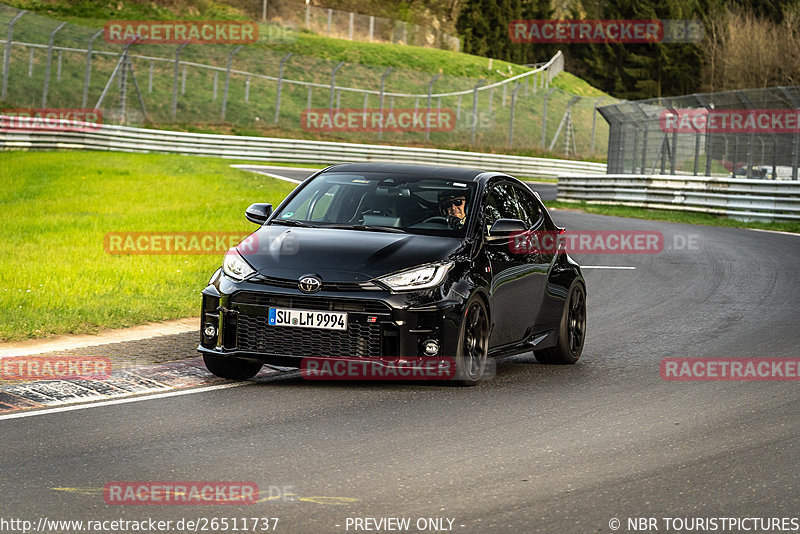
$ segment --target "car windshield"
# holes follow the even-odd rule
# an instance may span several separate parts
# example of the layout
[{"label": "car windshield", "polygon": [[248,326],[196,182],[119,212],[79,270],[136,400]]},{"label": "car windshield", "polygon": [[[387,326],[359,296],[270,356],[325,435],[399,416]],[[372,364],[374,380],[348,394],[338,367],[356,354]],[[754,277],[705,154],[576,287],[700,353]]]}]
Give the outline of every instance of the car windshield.
[{"label": "car windshield", "polygon": [[475,196],[475,183],[448,179],[398,175],[386,173],[323,173],[308,184],[281,209],[272,220],[271,224],[281,225],[323,227],[389,232],[425,234],[458,237],[464,236]]}]

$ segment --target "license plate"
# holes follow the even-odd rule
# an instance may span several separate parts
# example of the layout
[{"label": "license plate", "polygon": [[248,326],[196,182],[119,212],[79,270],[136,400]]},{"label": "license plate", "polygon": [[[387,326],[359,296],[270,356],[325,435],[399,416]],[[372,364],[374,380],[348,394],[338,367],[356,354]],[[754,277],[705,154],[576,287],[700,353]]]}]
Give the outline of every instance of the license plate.
[{"label": "license plate", "polygon": [[268,314],[268,326],[282,326],[337,330],[347,330],[347,312],[341,312],[324,311],[314,310],[304,310],[280,308],[270,308]]}]

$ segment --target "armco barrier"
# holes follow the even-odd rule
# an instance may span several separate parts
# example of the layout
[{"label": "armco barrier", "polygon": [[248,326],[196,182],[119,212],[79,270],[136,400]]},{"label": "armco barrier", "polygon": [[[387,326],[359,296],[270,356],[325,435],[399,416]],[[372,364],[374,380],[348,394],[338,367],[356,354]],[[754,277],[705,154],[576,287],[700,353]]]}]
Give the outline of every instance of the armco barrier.
[{"label": "armco barrier", "polygon": [[800,221],[800,181],[792,181],[651,175],[632,175],[628,174],[595,176],[572,174],[559,176],[558,201],[577,201],[718,214],[738,219],[768,221]]},{"label": "armco barrier", "polygon": [[32,131],[23,129],[25,120],[16,119],[11,126],[0,129],[0,150],[105,150],[112,151],[169,153],[264,161],[307,163],[323,165],[340,162],[366,162],[373,161],[434,164],[477,168],[500,171],[523,177],[557,177],[563,173],[601,174],[605,172],[605,164],[589,162],[410,147],[345,143],[292,139],[205,134],[145,129],[113,125],[94,126],[90,131]]}]

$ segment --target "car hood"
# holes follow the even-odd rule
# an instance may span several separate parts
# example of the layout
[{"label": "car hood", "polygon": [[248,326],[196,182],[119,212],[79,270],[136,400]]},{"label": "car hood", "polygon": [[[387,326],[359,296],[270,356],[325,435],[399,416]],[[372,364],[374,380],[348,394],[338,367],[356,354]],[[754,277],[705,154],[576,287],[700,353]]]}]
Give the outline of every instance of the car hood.
[{"label": "car hood", "polygon": [[380,276],[427,263],[448,259],[463,246],[463,240],[458,238],[384,232],[323,228],[304,228],[267,225],[261,228],[237,246],[238,251],[262,276],[296,280],[307,274],[319,275],[323,281],[363,282]]}]

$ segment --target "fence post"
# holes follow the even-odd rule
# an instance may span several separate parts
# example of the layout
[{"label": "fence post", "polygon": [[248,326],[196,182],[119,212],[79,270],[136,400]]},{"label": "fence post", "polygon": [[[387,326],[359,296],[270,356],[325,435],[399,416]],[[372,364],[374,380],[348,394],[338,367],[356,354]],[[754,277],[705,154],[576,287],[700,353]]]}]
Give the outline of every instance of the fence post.
[{"label": "fence post", "polygon": [[330,38],[332,26],[332,13],[333,9],[329,8],[327,10],[327,36],[329,36]]},{"label": "fence post", "polygon": [[187,41],[177,47],[175,55],[174,75],[173,84],[173,90],[171,106],[171,116],[173,123],[176,119],[178,85],[179,71],[180,59],[179,61],[180,54],[183,48],[187,46],[190,43]]},{"label": "fence post", "polygon": [[388,67],[383,73],[380,78],[379,101],[379,107],[380,119],[378,137],[380,139],[382,138],[383,128],[383,104],[384,94],[385,80],[388,75],[393,71],[393,67]]},{"label": "fence post", "polygon": [[151,61],[150,63],[148,77],[148,93],[152,93],[153,83],[154,65],[155,61]]},{"label": "fence post", "polygon": [[335,79],[337,71],[342,68],[345,63],[344,61],[338,63],[336,67],[332,70],[331,74],[331,78],[329,98],[329,112],[332,118],[334,106],[335,86]]},{"label": "fence post", "polygon": [[480,79],[473,89],[473,98],[472,121],[471,141],[474,145],[476,138],[476,131],[478,118],[477,117],[478,95],[478,89],[484,84],[485,80]]},{"label": "fence post", "polygon": [[216,101],[217,97],[218,87],[218,76],[219,72],[215,70],[214,75],[213,81],[212,100]]},{"label": "fence post", "polygon": [[6,98],[7,94],[7,87],[9,71],[11,51],[11,47],[13,39],[13,27],[17,20],[28,11],[22,10],[14,16],[9,23],[7,40],[4,52],[3,67],[3,71],[2,92],[0,93],[0,97]]},{"label": "fence post", "polygon": [[[800,158],[800,132],[795,132],[792,147],[792,180],[798,180],[798,165]],[[780,89],[783,95],[791,102],[793,107],[797,109],[800,105],[797,101],[792,93],[785,87],[781,87]],[[734,164],[734,171],[735,169],[735,162]]]},{"label": "fence post", "polygon": [[305,0],[306,9],[305,10],[305,29],[309,29],[310,21],[310,0]]},{"label": "fence post", "polygon": [[55,34],[67,24],[63,22],[52,31],[49,36],[47,57],[46,62],[45,75],[43,87],[42,108],[47,107],[47,98],[49,87],[49,83],[51,71],[52,53],[54,44]]},{"label": "fence post", "polygon": [[128,66],[128,55],[123,53],[121,71],[119,80],[120,86],[120,124],[124,125],[126,121],[127,84]]},{"label": "fence post", "polygon": [[269,0],[263,0],[262,9],[262,21],[266,22],[267,20],[267,1]]},{"label": "fence post", "polygon": [[441,77],[441,73],[436,73],[431,79],[428,85],[427,100],[427,106],[426,129],[426,141],[430,140],[430,120],[432,105],[432,88],[434,83]]},{"label": "fence post", "polygon": [[88,97],[88,92],[90,83],[91,75],[92,53],[93,43],[103,32],[103,30],[98,30],[90,39],[87,46],[86,63],[84,78],[84,83],[81,108],[86,108]]},{"label": "fence post", "polygon": [[699,165],[699,157],[701,141],[700,140],[700,132],[695,133],[695,152],[694,156],[693,175],[696,176],[698,175]]},{"label": "fence post", "polygon": [[244,46],[240,45],[233,50],[228,56],[226,71],[226,76],[224,88],[223,93],[223,98],[221,114],[221,120],[225,121],[227,103],[228,97],[231,72],[233,56]]},{"label": "fence post", "polygon": [[34,48],[30,48],[29,53],[29,59],[28,78],[32,77],[33,72],[34,54]]},{"label": "fence post", "polygon": [[369,20],[369,42],[373,42],[374,30],[374,16],[370,15]]},{"label": "fence post", "polygon": [[354,13],[350,11],[349,18],[349,30],[348,32],[349,36],[349,40],[353,40],[354,22]]},{"label": "fence post", "polygon": [[276,100],[276,106],[274,120],[274,124],[278,125],[281,102],[281,97],[283,78],[284,68],[286,63],[293,55],[293,53],[289,53],[282,58],[279,64],[279,71],[277,91]]},{"label": "fence post", "polygon": [[513,130],[514,124],[515,108],[517,96],[518,91],[522,86],[518,80],[513,91],[512,90],[511,103],[510,115],[509,132],[509,148],[512,148],[513,144]]},{"label": "fence post", "polygon": [[547,114],[547,107],[548,101],[550,94],[556,89],[551,89],[544,95],[543,106],[542,131],[542,140],[541,147],[544,149],[546,145],[546,136]]}]

